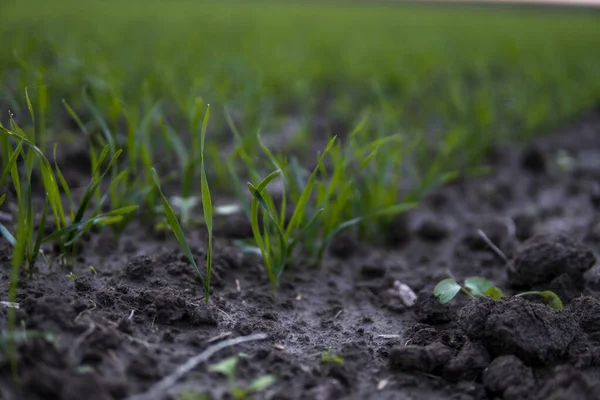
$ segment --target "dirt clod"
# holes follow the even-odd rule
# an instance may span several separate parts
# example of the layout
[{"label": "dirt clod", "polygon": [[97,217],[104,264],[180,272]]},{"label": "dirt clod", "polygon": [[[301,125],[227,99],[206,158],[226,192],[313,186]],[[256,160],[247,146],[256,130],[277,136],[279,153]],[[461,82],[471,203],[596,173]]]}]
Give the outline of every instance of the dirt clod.
[{"label": "dirt clod", "polygon": [[483,372],[482,381],[488,393],[492,396],[501,396],[506,400],[513,400],[530,399],[534,396],[533,392],[536,382],[532,370],[521,361],[520,359],[513,355],[506,355],[495,358]]},{"label": "dirt clod", "polygon": [[589,296],[582,296],[574,300],[571,305],[571,310],[579,322],[580,327],[587,333],[591,334],[596,332],[600,332],[600,300],[597,298]]},{"label": "dirt clod", "polygon": [[423,372],[431,373],[441,368],[451,359],[452,355],[451,351],[445,346],[439,343],[435,343],[424,347],[415,345],[399,346],[392,348],[389,354],[389,364],[392,369],[404,371],[413,371],[415,370]]},{"label": "dirt clod", "polygon": [[573,367],[566,365],[555,367],[552,379],[548,380],[542,387],[535,399],[564,400],[580,399],[583,400],[596,400],[600,398],[600,383],[591,376],[573,368]]},{"label": "dirt clod", "polygon": [[488,365],[490,361],[490,357],[488,352],[482,345],[471,343],[467,343],[460,351],[457,356],[449,361],[444,368],[444,377],[451,381],[473,381],[477,379],[481,373]]},{"label": "dirt clod", "polygon": [[133,280],[138,280],[143,279],[152,275],[155,267],[156,261],[154,258],[147,256],[143,255],[134,258],[128,262],[125,269],[125,273],[127,277]]},{"label": "dirt clod", "polygon": [[[492,304],[488,302],[472,302],[468,307],[468,312],[460,312],[459,323],[468,335],[474,339],[479,339],[493,356],[513,354],[529,364],[546,365],[554,361],[565,358],[570,344],[580,332],[580,328],[571,316],[563,312],[552,309],[544,304],[530,302],[521,298],[513,298],[507,301],[503,301]],[[476,319],[475,323],[468,320],[472,315]]]},{"label": "dirt clod", "polygon": [[582,279],[582,275],[595,264],[596,260],[593,252],[581,243],[563,234],[554,235],[544,234],[529,239],[518,252],[513,261],[515,269],[509,271],[509,280],[511,284],[518,286],[527,285],[531,286],[549,281],[565,272],[575,279]]},{"label": "dirt clod", "polygon": [[415,314],[417,321],[425,323],[435,324],[446,323],[450,321],[454,318],[454,313],[451,306],[447,304],[443,305],[435,298],[430,290],[424,290],[419,292],[415,306],[416,307]]}]

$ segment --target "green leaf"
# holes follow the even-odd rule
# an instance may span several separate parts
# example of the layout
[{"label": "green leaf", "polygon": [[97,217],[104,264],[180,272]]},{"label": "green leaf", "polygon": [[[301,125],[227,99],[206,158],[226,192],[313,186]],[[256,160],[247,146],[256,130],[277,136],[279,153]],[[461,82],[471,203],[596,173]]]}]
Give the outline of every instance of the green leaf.
[{"label": "green leaf", "polygon": [[70,217],[72,221],[75,219],[73,203],[71,192],[67,182],[62,173],[57,162],[56,156],[57,146],[55,143],[53,153],[55,169],[58,179],[67,198],[68,203],[70,211]]},{"label": "green leaf", "polygon": [[558,295],[551,291],[529,291],[527,292],[520,293],[514,296],[516,297],[520,297],[528,295],[537,295],[542,297],[548,306],[557,310],[563,310],[563,305]]},{"label": "green leaf", "polygon": [[86,105],[90,111],[92,115],[99,125],[109,147],[111,154],[114,154],[116,150],[115,142],[113,136],[100,111],[93,105],[88,96],[87,91],[87,87],[82,88],[82,97],[83,101]]},{"label": "green leaf", "polygon": [[247,389],[253,392],[259,392],[263,390],[264,390],[270,386],[275,383],[276,380],[274,376],[270,375],[267,375],[260,377],[253,381]]},{"label": "green leaf", "polygon": [[490,287],[482,294],[485,296],[497,301],[500,300],[503,296],[503,291],[496,287]]},{"label": "green leaf", "polygon": [[561,300],[558,295],[551,291],[544,291],[539,293],[539,295],[543,297],[545,301],[550,307],[555,309],[558,310],[563,310],[563,304]]},{"label": "green leaf", "polygon": [[[264,254],[266,254],[269,259],[269,265],[275,278],[275,281],[271,283],[276,286],[280,275],[281,275],[287,256],[287,250],[286,243],[283,231],[275,216],[276,214],[274,209],[272,209],[264,198],[259,190],[249,183],[248,186],[249,190],[253,197],[252,203],[253,205],[257,203],[263,208],[264,213],[273,224],[276,230],[277,236],[279,240],[280,257],[277,263],[273,264],[273,260],[271,260],[270,244],[269,240],[270,240],[268,233],[266,232],[267,226],[266,221],[263,225],[265,230],[263,237],[264,240],[262,246],[264,249]],[[257,244],[261,247],[261,245],[257,240]],[[260,188],[262,184],[258,186]]]},{"label": "green leaf", "polygon": [[322,351],[320,359],[322,363],[329,363],[340,364],[340,365],[344,364],[344,360],[343,357],[335,355],[331,349],[328,350],[323,352]]},{"label": "green leaf", "polygon": [[478,277],[470,277],[465,280],[464,286],[470,291],[472,295],[477,296],[482,296],[489,288],[494,288],[494,284],[490,281],[484,278]]},{"label": "green leaf", "polygon": [[29,111],[32,122],[35,127],[35,118],[32,104],[28,93],[28,89],[26,87],[25,89],[25,94],[27,106]]},{"label": "green leaf", "polygon": [[[85,212],[90,203],[93,196],[99,186],[101,181],[108,172],[119,157],[123,150],[119,149],[119,150],[115,152],[113,156],[101,175],[98,177],[92,177],[91,181],[89,182],[83,195],[82,199],[75,216],[74,222],[78,222],[82,220]],[[107,154],[109,147],[105,146],[102,151],[98,159],[97,164],[97,168],[101,168],[100,167],[103,161]],[[98,171],[98,169],[91,174],[95,176]]]},{"label": "green leaf", "polygon": [[201,144],[200,148],[201,156],[201,193],[203,210],[205,223],[208,233],[208,240],[205,277],[205,301],[208,302],[210,290],[210,281],[212,269],[212,257],[213,225],[213,209],[211,196],[205,169],[205,159],[204,155],[205,145],[205,139],[210,112],[210,105],[207,105],[207,109],[205,114],[201,132]]},{"label": "green leaf", "polygon": [[[313,171],[297,203],[288,225],[285,230],[285,241],[287,242],[294,231],[301,223],[304,219],[304,216],[308,201],[311,195],[313,189],[314,183],[319,167],[317,166]],[[334,136],[328,143],[325,149],[319,158],[319,164],[335,143],[337,136]]]},{"label": "green leaf", "polygon": [[76,113],[64,99],[63,98],[62,102],[64,106],[68,113],[71,117],[76,123],[79,128],[84,134],[84,135],[89,137],[89,133],[87,129],[79,117]]},{"label": "green leaf", "polygon": [[[264,240],[259,225],[259,207],[262,206],[265,211],[264,215],[274,220],[273,214],[269,209],[268,205],[262,196],[261,193],[270,182],[282,172],[279,169],[270,174],[256,187],[248,182],[248,189],[252,195],[252,199],[250,213],[253,235],[257,245],[260,249],[267,271],[272,288],[275,290],[278,284],[278,280],[273,261],[271,257],[268,236],[266,234]],[[274,224],[278,230],[280,243],[285,246],[285,241],[282,239],[281,228],[275,220]]]},{"label": "green leaf", "polygon": [[13,168],[16,164],[17,159],[21,152],[23,145],[24,141],[22,138],[19,143],[15,149],[11,154],[5,169],[2,174],[0,178],[0,185],[4,184],[4,182],[7,177],[9,173],[14,172]]},{"label": "green leaf", "polygon": [[435,287],[433,291],[434,296],[438,298],[438,299],[441,304],[445,304],[452,300],[458,293],[461,289],[461,286],[453,279],[444,279],[438,283]]},{"label": "green leaf", "polygon": [[94,225],[99,226],[105,226],[119,223],[123,220],[123,216],[111,216],[107,217],[95,218],[94,223]]},{"label": "green leaf", "polygon": [[158,175],[155,169],[151,168],[152,175],[155,186],[161,196],[163,203],[164,211],[170,226],[184,254],[195,269],[204,284],[205,281],[195,261],[192,253],[183,231],[176,216],[167,199],[162,191]]},{"label": "green leaf", "polygon": [[238,358],[234,356],[225,358],[225,359],[216,364],[208,366],[208,371],[220,373],[230,378],[235,376],[235,369],[238,362]]}]

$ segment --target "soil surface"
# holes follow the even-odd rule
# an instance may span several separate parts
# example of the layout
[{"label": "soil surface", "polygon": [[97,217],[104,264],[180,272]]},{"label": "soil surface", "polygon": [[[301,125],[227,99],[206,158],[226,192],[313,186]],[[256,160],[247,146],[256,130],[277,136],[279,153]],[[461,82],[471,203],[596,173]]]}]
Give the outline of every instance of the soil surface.
[{"label": "soil surface", "polygon": [[[235,377],[241,387],[266,374],[274,375],[277,382],[254,397],[262,399],[600,399],[600,270],[596,261],[600,247],[600,115],[595,113],[526,147],[512,146],[496,150],[491,156],[492,174],[484,178],[464,179],[441,188],[393,227],[393,243],[374,247],[361,244],[349,237],[341,237],[333,243],[322,269],[303,268],[287,271],[276,299],[271,296],[268,281],[257,257],[237,251],[232,238],[249,230],[239,219],[222,232],[216,241],[212,296],[208,305],[203,300],[202,286],[171,235],[156,235],[135,226],[118,242],[108,233],[92,235],[73,268],[75,279],[66,278],[67,270],[38,265],[32,280],[23,274],[18,291],[17,323],[22,329],[51,335],[37,338],[33,333],[19,343],[17,357],[20,385],[13,384],[8,353],[0,353],[0,398],[37,400],[180,399],[183,392],[204,393],[215,399],[231,399],[227,378],[206,368],[229,356],[240,355]],[[473,275],[490,279],[508,295],[501,301],[460,297],[441,307],[431,293],[434,284],[450,275],[460,280]],[[267,337],[221,349],[161,391],[154,386],[189,359],[224,341],[263,332]],[[566,305],[564,311],[554,311],[534,296],[510,297],[521,290],[554,290]],[[0,282],[8,282],[11,249],[7,242],[0,242]],[[198,261],[205,256],[203,228],[189,236]],[[507,264],[478,234],[479,229],[510,259]],[[343,364],[321,362],[321,354],[326,351],[343,358]],[[0,331],[7,328],[7,303],[0,304]],[[400,293],[405,284],[418,295],[414,305]],[[7,284],[0,285],[0,301],[8,301]]]}]

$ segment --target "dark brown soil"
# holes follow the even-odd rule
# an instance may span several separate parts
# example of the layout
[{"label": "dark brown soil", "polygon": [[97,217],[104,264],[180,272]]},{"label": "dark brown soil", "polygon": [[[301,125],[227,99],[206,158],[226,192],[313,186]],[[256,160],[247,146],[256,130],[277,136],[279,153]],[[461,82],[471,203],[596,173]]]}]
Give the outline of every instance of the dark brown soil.
[{"label": "dark brown soil", "polygon": [[[75,281],[66,277],[67,271],[39,264],[32,280],[23,275],[18,292],[18,325],[23,329],[51,334],[51,338],[30,337],[19,344],[17,356],[20,386],[12,382],[8,352],[0,353],[0,399],[177,399],[185,391],[209,394],[214,399],[229,399],[227,378],[207,371],[208,366],[228,356],[242,353],[236,375],[241,386],[265,374],[274,374],[277,383],[254,397],[269,399],[566,399],[600,399],[600,271],[596,263],[600,242],[600,116],[596,114],[526,147],[510,147],[496,150],[491,177],[460,180],[437,191],[416,210],[392,226],[395,246],[370,247],[343,236],[334,243],[322,269],[299,268],[286,274],[276,298],[271,296],[267,279],[257,257],[239,252],[230,238],[217,238],[211,303],[204,303],[201,284],[169,234],[165,239],[133,226],[118,244],[109,233],[93,235],[74,266]],[[554,311],[534,297],[471,301],[460,297],[443,307],[431,295],[434,284],[447,277],[481,276],[492,280],[509,295],[524,290],[540,289],[558,292],[565,305],[565,311]],[[191,357],[224,340],[264,332],[268,338],[226,348],[192,370],[166,390],[137,398]],[[11,248],[4,241],[0,246],[0,281],[8,281]],[[189,235],[198,261],[204,258],[205,237],[202,229]],[[418,294],[416,305],[409,308],[398,294],[401,282]],[[477,234],[480,229],[512,260],[507,265]],[[322,364],[321,353],[328,350],[344,359],[343,364]],[[248,230],[240,220],[226,231],[232,237]],[[7,307],[0,304],[0,330],[7,330]],[[8,301],[7,284],[0,285],[0,301]]]}]

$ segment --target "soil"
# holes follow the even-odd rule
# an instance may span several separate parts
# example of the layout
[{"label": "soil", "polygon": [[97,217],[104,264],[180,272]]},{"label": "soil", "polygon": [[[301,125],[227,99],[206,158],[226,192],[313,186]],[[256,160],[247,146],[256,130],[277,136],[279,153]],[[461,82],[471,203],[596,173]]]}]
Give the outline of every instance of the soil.
[{"label": "soil", "polygon": [[[20,385],[13,383],[8,352],[0,353],[0,399],[29,399],[101,400],[116,399],[179,399],[184,391],[207,394],[214,399],[231,399],[227,378],[206,368],[231,355],[240,355],[235,377],[241,387],[266,374],[274,375],[277,382],[254,397],[261,399],[600,399],[600,269],[596,262],[600,246],[600,114],[594,113],[525,147],[509,146],[493,151],[491,176],[462,179],[437,190],[413,212],[396,220],[389,233],[395,239],[380,246],[370,246],[343,235],[332,246],[321,270],[308,267],[287,271],[276,297],[271,296],[268,280],[256,256],[240,253],[232,240],[249,230],[239,218],[220,230],[215,245],[213,285],[210,303],[203,302],[202,286],[171,235],[158,235],[133,226],[118,243],[109,232],[92,235],[73,266],[74,280],[66,277],[67,271],[38,264],[32,279],[23,274],[18,291],[17,322],[23,329],[52,335],[44,338],[30,335],[19,343],[17,357]],[[433,285],[447,277],[481,276],[493,281],[508,295],[501,301],[460,297],[442,307],[432,295]],[[149,390],[186,361],[225,340],[264,332],[268,337],[221,349],[163,391]],[[535,296],[511,297],[521,290],[555,290],[566,306],[562,312],[550,308]],[[0,281],[8,282],[11,247],[3,241],[0,245]],[[189,233],[193,251],[199,261],[205,256],[205,233],[201,229]],[[508,264],[477,234],[480,229],[509,259]],[[328,349],[344,363],[321,363],[321,354]],[[7,303],[1,303],[0,330],[7,328]],[[416,304],[400,291],[408,286],[417,294]],[[0,285],[0,300],[8,301],[7,284]]]}]

